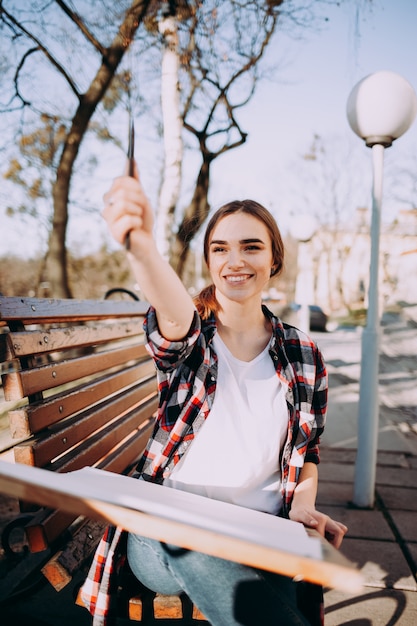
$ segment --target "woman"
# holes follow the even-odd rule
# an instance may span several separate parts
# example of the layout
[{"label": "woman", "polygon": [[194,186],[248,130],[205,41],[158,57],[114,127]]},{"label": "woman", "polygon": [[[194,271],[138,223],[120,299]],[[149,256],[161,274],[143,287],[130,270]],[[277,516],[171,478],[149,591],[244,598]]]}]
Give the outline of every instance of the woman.
[{"label": "woman", "polygon": [[[153,213],[138,178],[123,177],[116,179],[106,197],[103,214],[115,239],[123,244],[129,232],[130,246],[128,255],[138,283],[151,306],[144,325],[150,351],[158,369],[160,397],[158,422],[138,468],[140,478],[288,518],[318,531],[338,548],[348,528],[316,510],[318,443],[324,426],[327,397],[327,377],[322,358],[315,344],[301,331],[281,323],[262,303],[262,292],[271,277],[282,270],[284,250],[278,227],[269,212],[253,200],[237,201],[225,205],[211,218],[205,234],[204,254],[213,283],[193,301],[174,270],[159,254],[152,235]],[[111,528],[101,543],[83,593],[91,611],[98,617],[94,623],[104,623],[108,612],[109,573],[113,572],[116,558],[126,550],[129,565],[138,579],[156,592],[168,594],[185,591],[213,626],[252,625],[299,625],[311,623],[304,614],[309,613],[297,601],[297,584],[286,577],[133,535]]]}]

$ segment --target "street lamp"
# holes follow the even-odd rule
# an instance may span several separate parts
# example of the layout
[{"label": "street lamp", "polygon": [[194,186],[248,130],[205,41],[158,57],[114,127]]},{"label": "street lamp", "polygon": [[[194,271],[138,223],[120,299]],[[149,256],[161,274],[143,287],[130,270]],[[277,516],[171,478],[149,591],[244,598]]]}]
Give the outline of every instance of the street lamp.
[{"label": "street lamp", "polygon": [[402,77],[390,71],[380,71],[364,78],[352,89],[347,102],[347,118],[352,129],[372,150],[373,176],[371,232],[371,252],[366,327],[363,329],[358,421],[358,446],[356,463],[353,502],[360,507],[373,507],[375,494],[375,481],[377,453],[379,408],[378,387],[379,355],[379,336],[380,318],[378,308],[378,278],[380,221],[382,198],[384,149],[392,145],[393,141],[406,132],[413,122],[417,111],[417,98],[412,86]]}]

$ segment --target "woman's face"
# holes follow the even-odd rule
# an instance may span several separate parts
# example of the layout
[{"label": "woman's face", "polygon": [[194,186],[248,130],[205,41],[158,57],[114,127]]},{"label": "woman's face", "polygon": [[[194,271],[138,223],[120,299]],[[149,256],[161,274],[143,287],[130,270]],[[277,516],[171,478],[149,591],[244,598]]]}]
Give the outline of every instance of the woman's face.
[{"label": "woman's face", "polygon": [[270,276],[273,261],[271,240],[266,225],[257,218],[244,212],[238,212],[222,218],[214,228],[210,238],[209,245],[208,264],[212,280],[216,288],[217,294],[236,301],[243,301],[254,296],[260,296]]}]

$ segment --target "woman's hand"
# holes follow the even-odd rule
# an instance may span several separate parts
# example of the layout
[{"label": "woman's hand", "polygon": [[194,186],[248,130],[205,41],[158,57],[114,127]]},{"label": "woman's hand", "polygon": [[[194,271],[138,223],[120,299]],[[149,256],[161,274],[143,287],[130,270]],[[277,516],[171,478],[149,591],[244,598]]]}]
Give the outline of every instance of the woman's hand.
[{"label": "woman's hand", "polygon": [[102,214],[108,225],[110,231],[116,241],[123,245],[129,232],[130,234],[130,251],[137,257],[148,253],[152,242],[153,214],[152,209],[139,180],[136,166],[135,164],[134,177],[122,176],[115,179],[110,189],[104,196],[105,205]]},{"label": "woman's hand", "polygon": [[293,521],[301,522],[307,527],[315,529],[319,534],[327,539],[335,548],[339,548],[348,529],[345,525],[316,510],[313,506],[293,506],[290,511],[289,518]]},{"label": "woman's hand", "polygon": [[122,176],[115,179],[110,189],[104,196],[105,205],[102,213],[112,235],[120,244],[124,244],[129,233],[128,257],[134,274],[144,297],[156,310],[159,331],[167,340],[172,341],[183,339],[189,330],[195,313],[195,307],[190,295],[178,276],[166,259],[162,257],[157,248],[153,233],[153,212],[139,179],[137,169],[135,164],[134,176]]}]

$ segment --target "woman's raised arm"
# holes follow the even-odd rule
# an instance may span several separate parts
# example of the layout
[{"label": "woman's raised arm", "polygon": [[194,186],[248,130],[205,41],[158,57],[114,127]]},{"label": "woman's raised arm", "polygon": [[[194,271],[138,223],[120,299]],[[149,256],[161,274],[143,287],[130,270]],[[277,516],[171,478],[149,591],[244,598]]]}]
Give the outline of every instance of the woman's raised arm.
[{"label": "woman's raised arm", "polygon": [[186,335],[191,325],[195,309],[192,299],[182,282],[171,266],[159,253],[153,235],[153,212],[139,179],[135,165],[135,177],[123,176],[115,179],[109,191],[105,194],[103,216],[114,238],[121,244],[125,242],[128,232],[130,240],[128,255],[135,277],[145,297],[156,310],[160,333],[169,340],[180,340]]}]

